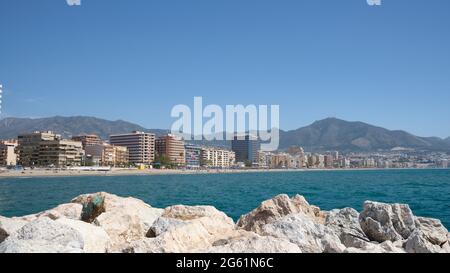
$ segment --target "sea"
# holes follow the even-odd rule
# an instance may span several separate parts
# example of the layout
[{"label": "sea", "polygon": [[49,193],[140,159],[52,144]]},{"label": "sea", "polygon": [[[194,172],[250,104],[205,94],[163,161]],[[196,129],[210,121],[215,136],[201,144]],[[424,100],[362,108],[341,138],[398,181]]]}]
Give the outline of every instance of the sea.
[{"label": "sea", "polygon": [[131,196],[141,199],[152,206],[162,208],[175,204],[196,205],[212,205],[236,220],[242,215],[254,209],[263,201],[283,193],[292,196],[299,194],[304,196],[310,204],[318,206],[324,210],[352,207],[361,212],[364,201],[368,200],[391,203],[402,203],[409,204],[415,215],[440,219],[446,227],[450,228],[450,169],[406,169],[404,170],[370,170],[262,172],[211,174],[124,176],[60,177],[0,178],[0,215],[8,217],[28,215],[52,208],[60,204],[69,202],[73,198],[81,194],[104,191],[122,196]]}]

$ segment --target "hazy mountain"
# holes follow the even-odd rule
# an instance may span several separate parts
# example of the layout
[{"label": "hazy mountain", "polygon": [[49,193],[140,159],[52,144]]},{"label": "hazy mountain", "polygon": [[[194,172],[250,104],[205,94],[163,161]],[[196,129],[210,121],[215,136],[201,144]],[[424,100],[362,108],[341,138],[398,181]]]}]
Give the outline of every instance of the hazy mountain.
[{"label": "hazy mountain", "polygon": [[55,117],[34,119],[24,118],[7,118],[0,120],[0,139],[16,138],[18,134],[29,133],[35,131],[41,131],[48,130],[53,131],[66,137],[82,134],[96,134],[106,140],[110,134],[115,134],[125,133],[133,131],[150,131],[158,134],[162,134],[166,132],[165,130],[149,130],[135,124],[120,120],[116,121],[112,121],[91,117],[80,116],[74,117],[62,117],[59,116]]},{"label": "hazy mountain", "polygon": [[306,150],[311,151],[337,150],[342,151],[364,151],[387,150],[398,147],[431,150],[450,150],[450,143],[442,139],[435,137],[418,137],[403,131],[397,130],[393,131],[371,125],[361,122],[350,122],[334,118],[329,118],[319,121],[317,121],[310,125],[299,129],[285,132],[281,132],[280,137],[281,149],[296,145],[303,146]]},{"label": "hazy mountain", "polygon": [[[328,118],[299,129],[290,131],[280,131],[280,149],[285,149],[293,145],[303,146],[308,151],[325,151],[329,150],[350,151],[366,151],[387,150],[398,147],[431,150],[450,151],[450,138],[444,139],[433,137],[418,137],[403,131],[393,131],[360,122],[350,122],[334,118]],[[160,135],[165,134],[169,130],[153,129],[147,129],[135,124],[120,120],[112,121],[91,117],[77,116],[79,117],[56,117],[35,119],[19,118],[6,118],[0,121],[0,139],[14,138],[21,134],[36,131],[50,130],[68,137],[81,134],[97,134],[106,140],[110,134],[126,133],[136,130],[150,132]],[[230,147],[230,141],[216,141],[212,142],[200,141],[192,141],[193,144],[212,145]]]}]

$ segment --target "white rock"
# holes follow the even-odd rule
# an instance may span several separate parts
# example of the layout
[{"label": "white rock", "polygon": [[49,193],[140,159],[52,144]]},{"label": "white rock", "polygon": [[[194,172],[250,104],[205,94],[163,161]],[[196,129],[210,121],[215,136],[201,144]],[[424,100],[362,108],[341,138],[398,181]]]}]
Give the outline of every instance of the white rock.
[{"label": "white rock", "polygon": [[345,246],[341,244],[340,240],[336,234],[330,229],[321,224],[315,222],[303,214],[293,214],[280,219],[265,225],[261,229],[261,234],[267,236],[273,236],[273,237],[286,239],[295,244],[300,248],[303,253],[321,253],[326,251],[333,252],[340,252],[344,250]]},{"label": "white rock", "polygon": [[134,198],[124,198],[114,195],[106,193],[96,193],[94,194],[82,195],[71,201],[83,205],[83,209],[82,218],[88,222],[91,221],[96,225],[104,229],[111,239],[109,251],[118,251],[125,244],[144,238],[155,220],[160,217],[164,210],[153,208],[142,201]]},{"label": "white rock", "polygon": [[165,209],[162,216],[166,218],[170,218],[184,221],[189,222],[199,222],[211,235],[216,236],[227,234],[233,231],[235,226],[233,220],[224,213],[211,206],[191,206],[178,205],[174,206],[171,206]]},{"label": "white rock", "polygon": [[378,242],[403,240],[408,238],[415,229],[415,225],[414,216],[408,205],[400,204],[388,204],[369,201],[364,202],[364,209],[361,213],[359,219],[361,227],[364,232],[368,237],[370,239]]},{"label": "white rock", "polygon": [[146,238],[134,241],[122,248],[122,252],[141,253],[186,253],[193,252],[210,247],[214,238],[204,227],[200,222],[181,222],[179,225],[169,228],[157,237],[153,238]]},{"label": "white rock", "polygon": [[269,200],[262,202],[260,206],[246,215],[242,215],[237,224],[239,228],[249,231],[253,231],[258,233],[263,226],[276,220],[288,215],[301,213],[319,223],[323,223],[326,215],[317,207],[309,205],[303,196],[297,195],[291,199],[287,195],[283,194],[275,197]]},{"label": "white rock", "polygon": [[109,247],[110,238],[106,232],[101,228],[97,226],[81,221],[64,218],[59,218],[56,222],[70,227],[74,229],[80,233],[82,237],[84,244],[83,251],[86,253],[105,253]]},{"label": "white rock", "polygon": [[211,248],[200,252],[213,253],[301,253],[300,248],[296,245],[284,239],[275,238],[270,236],[260,236],[256,234],[248,234],[250,235],[237,237],[229,240],[221,240],[213,244]]},{"label": "white rock", "polygon": [[29,223],[26,221],[21,219],[15,218],[8,218],[1,216],[0,217],[0,243],[2,242],[10,235],[21,228],[26,224]]},{"label": "white rock", "polygon": [[365,244],[362,248],[353,248],[353,247],[345,249],[344,253],[406,253],[406,251],[405,250],[394,243],[390,241],[386,241],[380,244],[378,243],[369,243]]},{"label": "white rock", "polygon": [[4,242],[0,244],[0,253],[74,253],[83,252],[84,242],[81,234],[74,229],[66,225],[54,221],[46,217],[42,217],[25,225],[21,228],[9,236]]},{"label": "white rock", "polygon": [[69,204],[63,204],[58,206],[54,208],[35,215],[37,217],[47,217],[53,220],[59,219],[62,218],[66,218],[76,220],[81,220],[82,206],[81,204],[71,203],[67,203]]}]

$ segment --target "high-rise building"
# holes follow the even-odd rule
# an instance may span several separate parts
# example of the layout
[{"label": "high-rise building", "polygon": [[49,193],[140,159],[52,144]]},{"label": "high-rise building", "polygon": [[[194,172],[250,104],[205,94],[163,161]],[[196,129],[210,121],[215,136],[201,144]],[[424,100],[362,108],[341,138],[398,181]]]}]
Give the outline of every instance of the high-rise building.
[{"label": "high-rise building", "polygon": [[167,158],[172,164],[183,165],[185,164],[185,146],[184,141],[181,137],[171,134],[166,135],[156,139],[156,151],[159,156],[163,156]]},{"label": "high-rise building", "polygon": [[128,134],[110,135],[110,144],[117,146],[127,147],[129,154],[129,162],[136,164],[150,164],[154,162],[155,156],[155,135],[153,134],[136,131]]},{"label": "high-rise building", "polygon": [[232,141],[232,150],[235,154],[236,158],[236,162],[241,162],[246,163],[244,162],[259,163],[258,149],[259,151],[259,144],[258,139],[254,136],[248,134],[244,136],[235,135]]},{"label": "high-rise building", "polygon": [[60,136],[50,131],[45,132],[35,132],[30,134],[18,135],[18,145],[16,149],[18,156],[18,164],[25,166],[34,166],[39,164],[39,158],[41,146],[41,141],[54,141],[60,139]]},{"label": "high-rise building", "polygon": [[45,140],[40,142],[40,147],[38,159],[38,166],[52,166],[57,167],[76,166],[80,166],[82,162],[84,155],[84,151],[81,142],[69,140],[56,139],[54,140]]},{"label": "high-rise building", "polygon": [[334,160],[334,156],[330,154],[329,155],[325,155],[324,158],[324,164],[326,168],[332,168],[333,166]]},{"label": "high-rise building", "polygon": [[228,168],[233,166],[235,162],[235,153],[229,150],[213,147],[203,147],[201,153],[201,157],[202,166],[216,168]]},{"label": "high-rise building", "polygon": [[78,141],[82,143],[83,147],[83,149],[86,149],[87,146],[90,146],[103,143],[99,136],[95,135],[80,135],[78,136],[73,136],[72,139],[74,141]]},{"label": "high-rise building", "polygon": [[0,141],[0,166],[13,166],[17,164],[17,155],[15,150],[17,146],[17,142],[15,141]]},{"label": "high-rise building", "polygon": [[185,145],[185,157],[186,167],[191,168],[199,168],[201,165],[201,147],[199,147],[192,145]]}]

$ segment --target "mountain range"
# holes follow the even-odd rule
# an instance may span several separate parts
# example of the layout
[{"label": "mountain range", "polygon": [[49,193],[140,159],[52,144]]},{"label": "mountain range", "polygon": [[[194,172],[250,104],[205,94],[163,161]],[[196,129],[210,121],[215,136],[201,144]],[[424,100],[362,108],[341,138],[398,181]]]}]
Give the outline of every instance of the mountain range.
[{"label": "mountain range", "polygon": [[[403,131],[386,129],[361,122],[352,122],[334,118],[328,118],[323,120],[317,121],[308,126],[294,130],[286,131],[280,130],[280,149],[286,149],[294,145],[302,146],[307,151],[328,151],[332,150],[345,151],[369,151],[390,150],[394,148],[402,148],[435,151],[450,151],[450,138],[443,139],[436,137],[419,137]],[[68,117],[55,116],[57,117],[32,119],[28,118],[7,118],[0,120],[0,139],[6,139],[15,138],[20,134],[36,131],[53,131],[67,138],[75,135],[86,134],[96,134],[105,139],[110,135],[138,131],[151,132],[160,135],[167,133],[166,129],[148,129],[136,124],[120,120],[112,121],[91,117],[82,116]],[[229,142],[217,141],[213,144],[224,146],[229,146]]]}]

